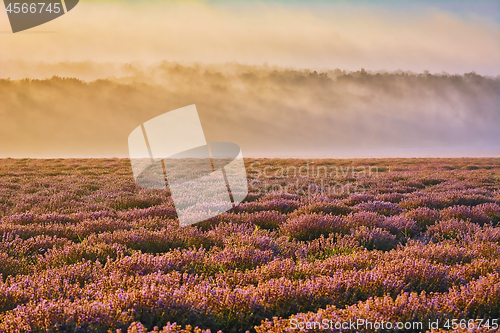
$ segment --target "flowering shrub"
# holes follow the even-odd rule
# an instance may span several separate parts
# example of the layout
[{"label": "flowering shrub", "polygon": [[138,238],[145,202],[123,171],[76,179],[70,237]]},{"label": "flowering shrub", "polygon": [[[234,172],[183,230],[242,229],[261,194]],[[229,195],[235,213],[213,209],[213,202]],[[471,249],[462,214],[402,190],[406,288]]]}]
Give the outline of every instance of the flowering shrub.
[{"label": "flowering shrub", "polygon": [[387,216],[398,214],[404,211],[396,204],[390,202],[374,201],[369,202],[364,202],[354,206],[355,209],[361,211],[368,211],[377,213],[383,215],[389,215]]},{"label": "flowering shrub", "polygon": [[[229,211],[195,225],[180,228],[169,191],[139,189],[135,186],[128,161],[119,159],[97,160],[25,160],[5,159],[0,162],[0,332],[162,332],[191,333],[226,332],[292,332],[291,320],[310,322],[323,320],[346,321],[359,318],[368,320],[415,321],[480,318],[498,318],[500,314],[500,163],[497,159],[389,160],[317,160],[313,165],[355,167],[377,164],[380,173],[359,178],[351,174],[341,179],[356,182],[365,190],[359,192],[328,193],[319,191],[318,177],[265,178],[262,173],[249,173],[250,181],[264,188],[278,188],[289,182],[296,193],[253,191],[242,203]],[[259,167],[306,166],[303,160],[263,160]],[[333,185],[340,180],[326,177],[322,182]],[[315,190],[314,196],[303,190],[308,184]],[[246,160],[247,166],[256,160]]]},{"label": "flowering shrub", "polygon": [[346,215],[352,212],[354,210],[341,202],[337,201],[314,200],[309,204],[301,207],[297,209],[294,213],[295,215],[317,213],[322,213],[336,215]]},{"label": "flowering shrub", "polygon": [[371,229],[365,226],[361,226],[352,231],[352,232],[356,240],[365,247],[370,250],[376,249],[381,250],[388,250],[393,249],[397,245],[396,236],[392,235],[387,231],[379,228],[375,228]]},{"label": "flowering shrub", "polygon": [[334,232],[346,232],[348,228],[347,225],[343,219],[336,216],[313,213],[314,214],[301,215],[297,217],[293,217],[286,221],[281,227],[281,232],[284,234],[299,240],[311,240],[319,237],[322,235],[327,235]]},{"label": "flowering shrub", "polygon": [[432,225],[437,221],[440,219],[440,214],[438,210],[425,207],[419,207],[411,210],[406,213],[406,216],[416,221],[421,228],[426,228],[427,226]]},{"label": "flowering shrub", "polygon": [[463,239],[467,235],[474,235],[480,232],[481,229],[479,225],[469,222],[471,221],[455,220],[447,220],[439,222],[433,225],[428,228],[426,233],[438,241],[441,241],[447,239]]},{"label": "flowering shrub", "polygon": [[472,208],[476,214],[483,214],[487,216],[493,223],[497,223],[500,222],[500,205],[499,205],[495,203],[487,203],[479,205],[478,205]]},{"label": "flowering shrub", "polygon": [[455,219],[468,220],[473,223],[476,223],[480,225],[490,222],[489,217],[476,209],[472,209],[467,206],[452,206],[454,207],[449,207],[441,211],[441,216],[443,220]]}]

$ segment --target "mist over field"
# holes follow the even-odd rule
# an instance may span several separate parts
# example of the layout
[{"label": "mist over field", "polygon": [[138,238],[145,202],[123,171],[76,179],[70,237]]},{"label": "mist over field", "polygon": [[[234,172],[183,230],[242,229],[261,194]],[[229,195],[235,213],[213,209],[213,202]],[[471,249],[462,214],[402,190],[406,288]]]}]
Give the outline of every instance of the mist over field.
[{"label": "mist over field", "polygon": [[[212,65],[186,65],[170,62],[148,67],[136,64],[62,62],[58,64],[45,63],[25,65],[32,79],[0,79],[0,157],[73,157],[128,156],[127,137],[134,128],[153,117],[187,105],[196,104],[202,123],[207,141],[227,141],[239,144],[245,156],[291,157],[472,156],[500,156],[500,78],[482,76],[472,73],[457,75],[402,72],[369,72],[362,70],[351,72],[336,70],[320,71],[289,69],[283,67],[242,65],[235,63]],[[10,63],[21,78],[23,63]]]}]

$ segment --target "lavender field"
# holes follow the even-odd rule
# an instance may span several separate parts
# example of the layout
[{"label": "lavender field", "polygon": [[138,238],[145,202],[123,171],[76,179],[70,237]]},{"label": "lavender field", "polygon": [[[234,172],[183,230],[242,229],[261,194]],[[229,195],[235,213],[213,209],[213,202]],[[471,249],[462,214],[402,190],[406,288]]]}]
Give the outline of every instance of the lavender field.
[{"label": "lavender field", "polygon": [[[128,159],[0,159],[0,332],[150,332],[283,332],[294,331],[292,323],[330,320],[337,322],[360,319],[399,322],[440,321],[442,330],[447,319],[499,319],[500,312],[500,158],[465,159],[378,159],[334,160],[245,159],[250,192],[245,201],[228,212],[193,226],[180,228],[169,191],[141,189],[135,185]],[[482,332],[497,331],[483,324]]]}]

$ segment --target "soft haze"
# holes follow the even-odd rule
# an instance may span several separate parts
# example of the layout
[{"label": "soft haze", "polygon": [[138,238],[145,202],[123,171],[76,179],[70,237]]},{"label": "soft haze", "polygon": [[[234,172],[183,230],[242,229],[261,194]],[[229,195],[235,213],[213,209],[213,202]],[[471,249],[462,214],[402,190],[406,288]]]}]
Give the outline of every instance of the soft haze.
[{"label": "soft haze", "polygon": [[[122,77],[87,82],[74,79],[55,78],[38,81],[0,81],[0,151],[3,156],[31,157],[76,156],[128,156],[127,137],[138,125],[160,114],[196,103],[207,141],[225,141],[239,144],[245,156],[314,157],[440,156],[500,156],[500,111],[499,104],[500,80],[472,74],[460,76],[402,73],[368,73],[364,71],[349,73],[338,70],[321,73],[268,66],[245,66],[236,64],[183,66],[175,63],[164,64],[144,69],[130,65],[121,67]],[[88,75],[98,74],[102,64],[63,64],[61,71],[78,73],[83,67]]]},{"label": "soft haze", "polygon": [[[497,1],[458,1],[431,2],[389,1],[364,2],[360,1],[275,1],[271,2],[241,1],[200,2],[196,1],[81,1],[77,8],[60,18],[25,32],[10,35],[6,14],[2,11],[0,30],[0,60],[18,60],[51,62],[72,61],[122,62],[139,61],[146,62],[171,61],[217,63],[230,61],[247,64],[273,64],[298,68],[358,70],[362,67],[371,70],[401,70],[443,72],[461,74],[473,71],[483,75],[500,75],[499,21],[494,14],[500,7]],[[0,69],[0,75],[5,77],[5,69]]]},{"label": "soft haze", "polygon": [[0,152],[2,157],[80,157],[127,156],[127,136],[139,124],[161,114],[187,105],[196,104],[208,141],[226,141],[240,144],[245,156],[314,157],[500,156],[500,2],[492,1],[188,1],[82,1],[75,9],[60,18],[30,30],[12,35],[5,11],[0,11],[0,79]]}]

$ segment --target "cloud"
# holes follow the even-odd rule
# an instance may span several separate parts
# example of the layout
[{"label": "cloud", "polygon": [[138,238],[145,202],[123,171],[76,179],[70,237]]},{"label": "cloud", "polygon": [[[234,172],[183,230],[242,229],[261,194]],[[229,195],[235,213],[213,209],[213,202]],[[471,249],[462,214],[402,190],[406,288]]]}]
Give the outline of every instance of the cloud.
[{"label": "cloud", "polygon": [[[58,19],[24,33],[12,34],[0,34],[0,61],[12,60],[37,61],[57,63],[66,61],[75,62],[91,61],[115,63],[138,61],[152,63],[165,60],[187,62],[222,63],[229,61],[250,64],[275,64],[288,67],[317,69],[338,68],[357,71],[362,67],[373,70],[403,70],[460,73],[473,71],[485,75],[500,75],[499,23],[480,16],[460,16],[448,11],[422,5],[420,10],[389,10],[390,6],[378,6],[318,3],[306,6],[295,3],[271,2],[232,3],[228,2],[142,2],[81,2],[77,9]],[[6,17],[1,17],[0,30],[9,30]],[[0,76],[12,75],[8,68],[0,68]]]}]

